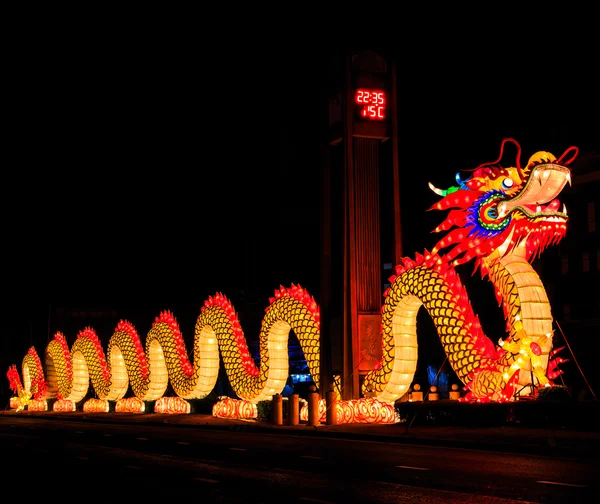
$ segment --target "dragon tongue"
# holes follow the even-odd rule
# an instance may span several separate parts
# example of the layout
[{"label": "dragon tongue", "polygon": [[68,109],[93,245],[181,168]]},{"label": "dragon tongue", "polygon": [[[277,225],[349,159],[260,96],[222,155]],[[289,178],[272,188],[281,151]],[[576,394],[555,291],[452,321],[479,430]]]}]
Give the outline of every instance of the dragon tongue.
[{"label": "dragon tongue", "polygon": [[555,199],[550,202],[550,204],[543,210],[547,211],[551,211],[554,212],[559,210],[560,206],[560,203],[558,199]]}]

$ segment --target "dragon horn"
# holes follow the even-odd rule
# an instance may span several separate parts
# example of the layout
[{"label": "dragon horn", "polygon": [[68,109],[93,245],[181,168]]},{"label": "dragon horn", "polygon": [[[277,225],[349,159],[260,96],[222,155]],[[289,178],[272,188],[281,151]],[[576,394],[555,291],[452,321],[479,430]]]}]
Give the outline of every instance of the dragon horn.
[{"label": "dragon horn", "polygon": [[453,186],[449,187],[447,190],[443,190],[436,187],[430,182],[428,184],[430,189],[435,193],[443,197],[454,192],[458,191],[462,186],[461,187]]},{"label": "dragon horn", "polygon": [[446,196],[447,192],[446,190],[442,190],[436,187],[430,182],[428,182],[428,185],[431,190],[435,193],[440,196]]},{"label": "dragon horn", "polygon": [[460,172],[457,172],[455,176],[455,179],[459,187],[456,189],[460,188],[461,189],[465,189],[465,183],[466,183],[468,179],[462,180],[461,179]]}]

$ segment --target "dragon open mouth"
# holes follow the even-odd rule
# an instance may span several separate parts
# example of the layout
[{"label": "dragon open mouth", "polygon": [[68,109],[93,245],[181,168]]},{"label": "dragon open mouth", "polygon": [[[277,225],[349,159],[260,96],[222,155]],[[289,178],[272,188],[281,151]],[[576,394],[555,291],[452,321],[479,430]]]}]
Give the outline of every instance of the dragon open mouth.
[{"label": "dragon open mouth", "polygon": [[571,184],[570,170],[563,166],[551,163],[546,163],[535,166],[532,171],[525,187],[516,197],[500,204],[498,209],[501,217],[516,209],[520,210],[529,217],[555,217],[562,220],[567,218],[566,206],[560,209],[560,201],[555,197],[560,193],[567,183]]}]

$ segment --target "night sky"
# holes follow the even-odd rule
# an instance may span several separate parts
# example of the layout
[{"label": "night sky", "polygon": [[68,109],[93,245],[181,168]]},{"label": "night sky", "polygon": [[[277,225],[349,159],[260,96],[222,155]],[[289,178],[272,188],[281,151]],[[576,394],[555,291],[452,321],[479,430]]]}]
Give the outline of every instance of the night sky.
[{"label": "night sky", "polygon": [[[244,52],[212,47],[199,50],[177,42],[109,41],[105,38],[78,44],[67,38],[33,46],[26,56],[15,58],[9,78],[15,111],[7,144],[14,154],[5,163],[2,204],[4,316],[2,374],[18,353],[19,362],[31,342],[46,341],[48,309],[76,307],[112,310],[134,322],[143,336],[161,310],[170,309],[187,328],[192,326],[204,300],[219,290],[238,303],[252,301],[266,308],[269,296],[281,284],[299,283],[318,295],[320,146],[327,110],[331,56],[348,48],[328,41],[307,47],[294,44],[242,44]],[[517,40],[451,39],[428,45],[418,36],[374,46],[398,58],[401,191],[405,256],[434,245],[431,227],[444,217],[424,215],[437,198],[427,187],[428,180],[441,188],[453,185],[455,172],[496,159],[502,138],[513,137],[521,143],[524,158],[540,149],[559,154],[572,144],[584,149],[599,148],[598,94],[594,87],[596,62],[586,59],[591,51],[583,39],[534,38],[526,47]]]}]

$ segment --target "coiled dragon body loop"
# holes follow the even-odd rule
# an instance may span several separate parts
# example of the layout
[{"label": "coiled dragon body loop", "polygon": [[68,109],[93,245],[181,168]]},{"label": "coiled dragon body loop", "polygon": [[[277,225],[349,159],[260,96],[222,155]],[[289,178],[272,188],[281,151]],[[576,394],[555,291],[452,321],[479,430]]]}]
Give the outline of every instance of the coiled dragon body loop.
[{"label": "coiled dragon body loop", "polygon": [[[121,321],[109,341],[106,355],[93,328],[81,330],[70,350],[64,336],[60,331],[47,346],[45,354],[45,375],[35,349],[30,349],[22,364],[25,390],[30,390],[35,398],[59,398],[77,403],[87,397],[90,381],[96,398],[113,401],[123,398],[129,389],[142,401],[154,401],[164,396],[169,383],[177,396],[186,399],[203,399],[215,388],[221,358],[230,383],[239,398],[255,403],[282,391],[289,374],[288,345],[289,334],[292,329],[301,346],[314,382],[319,385],[320,369],[319,310],[315,301],[300,285],[277,290],[263,320],[259,337],[260,363],[258,367],[251,356],[236,312],[228,299],[221,294],[208,298],[196,322],[193,343],[193,361],[189,357],[176,318],[169,312],[163,312],[155,321],[146,337],[145,350],[136,329],[128,321]],[[18,378],[12,371],[11,376],[16,389]]]}]

